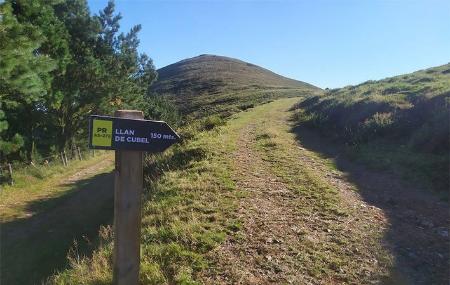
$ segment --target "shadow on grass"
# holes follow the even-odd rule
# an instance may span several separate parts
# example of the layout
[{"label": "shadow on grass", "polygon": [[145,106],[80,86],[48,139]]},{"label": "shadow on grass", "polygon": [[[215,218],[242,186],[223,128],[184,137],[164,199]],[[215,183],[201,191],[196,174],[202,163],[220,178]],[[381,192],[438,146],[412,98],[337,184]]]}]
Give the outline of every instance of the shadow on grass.
[{"label": "shadow on grass", "polygon": [[319,154],[323,157],[332,159],[337,169],[346,173],[346,179],[357,186],[359,193],[366,202],[383,210],[387,217],[390,225],[385,234],[384,241],[387,249],[393,254],[395,261],[390,277],[383,281],[382,284],[398,285],[407,284],[448,284],[449,272],[449,248],[448,227],[449,211],[448,203],[443,201],[426,189],[422,189],[389,173],[370,169],[348,159],[345,154],[345,147],[336,144],[306,127],[297,125],[291,130],[302,146]]},{"label": "shadow on grass", "polygon": [[114,197],[113,182],[114,178],[113,173],[103,173],[87,179],[77,181],[63,186],[68,186],[72,188],[59,197],[34,201],[27,205],[26,210],[32,215],[9,222],[2,222],[0,235],[1,265],[0,284],[14,285],[39,284],[46,279],[56,271],[66,268],[68,264],[67,255],[69,250],[74,247],[74,241],[79,255],[90,255],[95,248],[98,237],[99,226],[111,223],[113,216],[113,201]]}]

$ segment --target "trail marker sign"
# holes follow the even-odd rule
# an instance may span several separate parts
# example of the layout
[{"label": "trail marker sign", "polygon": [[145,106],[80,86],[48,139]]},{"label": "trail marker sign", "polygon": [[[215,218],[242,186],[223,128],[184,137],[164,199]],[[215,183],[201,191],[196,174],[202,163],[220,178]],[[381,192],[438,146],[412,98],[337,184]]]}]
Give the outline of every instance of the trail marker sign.
[{"label": "trail marker sign", "polygon": [[114,216],[113,285],[138,285],[139,279],[140,257],[141,199],[143,188],[143,152],[160,153],[173,144],[179,141],[179,137],[165,122],[159,121],[143,120],[143,112],[135,110],[117,110],[114,117],[100,116],[90,116],[89,123],[89,147],[95,149],[115,150]]},{"label": "trail marker sign", "polygon": [[175,143],[179,141],[179,137],[168,124],[162,121],[142,120],[92,115],[89,121],[89,147],[95,149],[118,150],[133,150],[144,151],[154,153],[161,152]]}]

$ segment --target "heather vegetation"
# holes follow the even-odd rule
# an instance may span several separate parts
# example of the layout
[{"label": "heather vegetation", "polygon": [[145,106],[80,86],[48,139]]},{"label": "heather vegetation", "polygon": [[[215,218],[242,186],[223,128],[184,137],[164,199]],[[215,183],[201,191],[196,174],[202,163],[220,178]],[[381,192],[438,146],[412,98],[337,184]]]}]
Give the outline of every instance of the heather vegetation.
[{"label": "heather vegetation", "polygon": [[218,115],[222,117],[227,117],[234,113],[281,98],[304,96],[314,94],[320,94],[322,90],[310,84],[281,76],[261,67],[235,59],[221,56],[209,55],[200,55],[200,56],[183,60],[162,68],[158,70],[158,80],[151,88],[155,93],[164,95],[177,105],[182,113],[192,118],[198,118],[210,115]]},{"label": "heather vegetation", "polygon": [[450,64],[378,81],[368,81],[359,85],[329,90],[322,96],[313,96],[298,104],[297,119],[312,128],[320,130],[325,136],[337,142],[341,142],[350,146],[349,152],[353,157],[364,161],[375,167],[399,172],[409,179],[416,180],[444,193],[448,191],[449,182],[448,171],[449,159],[448,154],[449,150]]}]

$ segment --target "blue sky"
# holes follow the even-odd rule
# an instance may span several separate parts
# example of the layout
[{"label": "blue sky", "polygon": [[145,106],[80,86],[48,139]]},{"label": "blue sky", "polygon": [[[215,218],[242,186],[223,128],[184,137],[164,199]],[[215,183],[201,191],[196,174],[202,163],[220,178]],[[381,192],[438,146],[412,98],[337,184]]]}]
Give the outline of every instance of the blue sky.
[{"label": "blue sky", "polygon": [[[182,1],[116,0],[116,10],[122,14],[121,29],[126,31],[135,24],[142,24],[140,51],[148,54],[159,68],[183,59],[203,54],[217,54],[236,58],[262,66],[282,75],[314,84],[323,88],[331,88],[360,83],[370,79],[380,79],[450,62],[450,0],[318,0],[238,1]],[[88,0],[92,13],[96,13],[106,5],[107,0]]]}]

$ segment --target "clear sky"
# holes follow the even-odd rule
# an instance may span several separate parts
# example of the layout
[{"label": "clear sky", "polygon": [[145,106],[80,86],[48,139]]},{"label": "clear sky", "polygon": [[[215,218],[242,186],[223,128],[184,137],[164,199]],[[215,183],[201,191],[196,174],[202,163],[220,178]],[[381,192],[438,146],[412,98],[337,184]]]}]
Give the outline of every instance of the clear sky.
[{"label": "clear sky", "polygon": [[[116,0],[116,10],[122,14],[121,29],[126,31],[135,24],[142,24],[140,51],[148,54],[159,68],[186,58],[204,54],[222,55],[236,58],[262,66],[282,75],[314,84],[320,87],[339,87],[372,79],[380,79],[450,62],[450,0],[323,0],[233,1],[227,0],[185,1]],[[107,0],[88,0],[92,13],[96,13],[106,5]]]}]

